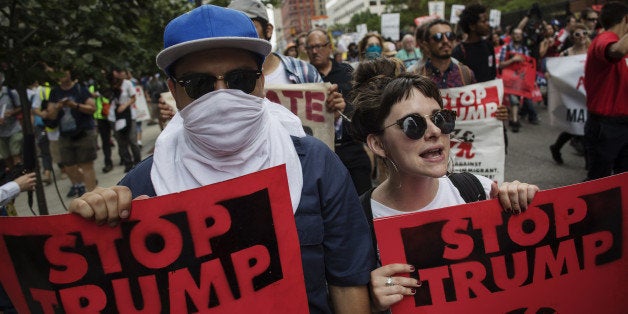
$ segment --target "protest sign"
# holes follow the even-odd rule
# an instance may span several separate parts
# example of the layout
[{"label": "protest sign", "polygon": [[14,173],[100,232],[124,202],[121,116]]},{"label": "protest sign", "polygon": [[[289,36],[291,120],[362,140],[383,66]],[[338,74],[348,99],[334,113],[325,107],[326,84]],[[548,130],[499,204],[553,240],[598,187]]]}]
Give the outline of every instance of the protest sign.
[{"label": "protest sign", "polygon": [[539,192],[525,212],[515,215],[504,212],[497,199],[441,209],[376,219],[374,227],[383,264],[406,263],[413,265],[416,270],[409,275],[422,282],[415,295],[406,297],[391,309],[394,313],[624,313],[628,307],[626,288],[628,276],[628,173],[561,188]]},{"label": "protest sign", "polygon": [[465,8],[465,5],[455,4],[451,6],[450,23],[452,24],[456,24],[458,23],[460,18],[459,17],[462,12]]},{"label": "protest sign", "polygon": [[442,20],[445,16],[445,1],[428,1],[428,14],[432,16],[436,16]]},{"label": "protest sign", "polygon": [[400,23],[400,13],[385,13],[381,15],[381,35],[384,39],[389,38],[395,41],[399,41]]},{"label": "protest sign", "polygon": [[504,89],[504,93],[532,99],[536,97],[535,93],[535,89],[539,89],[536,85],[536,60],[532,57],[510,51],[507,51],[505,60],[508,60],[517,55],[521,56],[524,60],[523,62],[516,62],[502,69],[501,70],[501,77],[503,81]]},{"label": "protest sign", "polygon": [[503,136],[503,123],[495,118],[497,107],[502,103],[503,95],[503,87],[501,79],[454,88],[440,90],[443,97],[444,107],[457,112],[456,126],[453,132],[450,155],[454,158],[454,170],[459,173],[464,171],[485,176],[498,182],[503,182],[504,178],[505,152],[505,146]]},{"label": "protest sign", "polygon": [[117,227],[99,226],[74,214],[34,217],[0,217],[0,282],[8,293],[19,313],[113,313],[139,312],[154,313],[247,313],[304,313],[308,310],[299,245],[284,165],[282,165],[231,180],[183,192],[133,202],[131,216]]},{"label": "protest sign", "polygon": [[586,92],[584,88],[584,66],[586,59],[586,54],[575,55],[575,56],[547,58],[547,68],[550,75],[548,82],[548,109],[550,113],[550,119],[551,125],[560,127],[562,130],[575,135],[584,135],[584,125],[587,119]]},{"label": "protest sign", "polygon": [[494,28],[500,26],[501,20],[501,11],[493,9],[491,9],[489,15],[489,25]]},{"label": "protest sign", "polygon": [[148,107],[147,102],[143,88],[140,86],[135,86],[136,92],[135,102],[133,108],[135,111],[135,117],[136,121],[143,121],[150,120],[150,113]]},{"label": "protest sign", "polygon": [[303,125],[307,133],[319,139],[329,146],[334,151],[335,128],[334,127],[334,117],[333,113],[327,111],[325,104],[329,83],[309,83],[307,84],[299,84],[269,85],[265,86],[266,92],[266,97],[271,101],[282,105],[289,109],[300,118]]}]

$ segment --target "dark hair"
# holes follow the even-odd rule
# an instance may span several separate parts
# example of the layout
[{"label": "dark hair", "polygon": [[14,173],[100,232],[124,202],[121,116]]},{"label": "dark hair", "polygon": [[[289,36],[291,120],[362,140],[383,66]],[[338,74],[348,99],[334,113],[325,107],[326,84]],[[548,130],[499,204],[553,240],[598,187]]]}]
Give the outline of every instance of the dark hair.
[{"label": "dark hair", "polygon": [[359,55],[361,59],[363,59],[365,55],[367,42],[369,38],[374,37],[378,39],[380,47],[382,47],[382,51],[383,49],[383,45],[384,41],[382,37],[377,33],[373,32],[369,32],[359,41],[358,46]]},{"label": "dark hair", "polygon": [[264,19],[260,17],[254,17],[256,18],[251,18],[252,21],[256,21],[261,24],[260,25],[262,29],[262,33],[264,37],[263,39],[268,40],[270,40],[270,38],[266,38],[266,31],[268,27],[269,23],[269,22]]},{"label": "dark hair", "polygon": [[438,25],[446,25],[450,27],[453,31],[453,28],[449,22],[442,19],[435,19],[437,20],[430,21],[425,28],[423,34],[423,39],[424,41],[428,41],[429,39],[429,31],[433,26]]},{"label": "dark hair", "polygon": [[628,14],[628,5],[617,1],[613,1],[604,5],[600,13],[599,21],[604,29],[608,29],[620,23],[624,17]]},{"label": "dark hair", "polygon": [[470,34],[470,26],[478,23],[479,19],[479,15],[487,12],[487,8],[483,5],[476,3],[465,7],[465,9],[461,12],[460,17],[458,24],[462,29],[465,33]]},{"label": "dark hair", "polygon": [[[442,99],[439,91],[436,85],[428,77],[410,73],[402,73],[397,76],[378,75],[363,83],[353,102],[356,107],[352,121],[352,125],[354,138],[364,142],[369,134],[377,134],[381,133],[384,120],[390,113],[392,106],[401,101],[410,97],[412,90],[417,89],[426,97],[435,99],[441,108],[443,107]],[[369,72],[379,67],[386,66],[381,64],[373,64],[369,66]],[[381,59],[370,60],[376,62]],[[356,73],[360,70],[358,66]]]},{"label": "dark hair", "polygon": [[379,130],[383,121],[390,111],[390,108],[384,109],[381,106],[381,98],[382,92],[386,85],[397,76],[405,71],[405,67],[402,61],[396,58],[387,58],[382,57],[371,60],[366,60],[359,63],[353,74],[352,89],[349,100],[355,107],[351,125],[354,138],[365,143],[368,134],[373,133]]}]

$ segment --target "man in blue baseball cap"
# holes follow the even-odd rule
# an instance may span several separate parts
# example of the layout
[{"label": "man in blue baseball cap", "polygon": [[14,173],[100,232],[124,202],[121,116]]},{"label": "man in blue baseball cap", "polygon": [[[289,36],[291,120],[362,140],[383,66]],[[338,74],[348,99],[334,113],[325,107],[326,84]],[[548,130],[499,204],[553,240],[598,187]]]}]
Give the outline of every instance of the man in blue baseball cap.
[{"label": "man in blue baseball cap", "polygon": [[97,189],[71,202],[70,211],[88,219],[114,226],[122,219],[129,218],[131,199],[173,193],[227,180],[285,163],[296,224],[301,244],[301,253],[310,313],[362,313],[370,311],[367,286],[374,259],[369,228],[348,172],[333,152],[317,139],[305,135],[300,120],[287,109],[264,98],[264,79],[261,66],[272,48],[268,41],[259,38],[253,23],[246,15],[238,11],[205,4],[174,19],[166,27],[164,34],[164,48],[157,56],[157,64],[168,76],[168,86],[179,110],[157,139],[154,155],[141,162],[122,179],[119,186]]}]

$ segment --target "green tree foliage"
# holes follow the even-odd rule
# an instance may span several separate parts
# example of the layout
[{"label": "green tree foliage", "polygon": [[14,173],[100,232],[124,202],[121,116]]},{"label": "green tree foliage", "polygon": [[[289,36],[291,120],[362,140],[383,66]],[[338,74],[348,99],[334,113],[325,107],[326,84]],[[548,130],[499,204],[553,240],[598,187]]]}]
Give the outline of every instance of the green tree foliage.
[{"label": "green tree foliage", "polygon": [[157,71],[154,61],[155,55],[162,47],[163,28],[171,18],[189,9],[193,5],[184,1],[154,0],[149,1],[131,0],[124,1],[108,0],[71,0],[49,1],[27,0],[12,0],[1,2],[0,11],[0,59],[5,65],[6,70],[17,79],[24,73],[33,73],[33,69],[44,63],[56,69],[69,66],[84,77],[100,78],[103,71],[115,65],[133,69],[137,73],[149,73]]}]

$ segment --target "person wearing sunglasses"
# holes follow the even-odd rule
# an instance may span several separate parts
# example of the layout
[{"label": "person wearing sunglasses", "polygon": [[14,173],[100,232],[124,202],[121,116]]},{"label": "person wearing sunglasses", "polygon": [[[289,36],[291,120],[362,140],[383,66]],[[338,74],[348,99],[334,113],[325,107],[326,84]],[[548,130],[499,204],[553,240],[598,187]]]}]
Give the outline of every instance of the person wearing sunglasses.
[{"label": "person wearing sunglasses", "polygon": [[472,70],[467,66],[458,62],[454,62],[451,56],[452,50],[454,46],[455,35],[449,22],[441,19],[437,19],[428,23],[422,36],[423,43],[428,49],[427,60],[416,68],[414,72],[429,77],[436,84],[439,89],[443,89],[462,86],[475,83],[476,81]]},{"label": "person wearing sunglasses", "polygon": [[[444,109],[440,93],[434,82],[423,76],[407,73],[394,77],[379,75],[364,75],[363,71],[369,71],[370,67],[360,65],[356,71],[356,78],[373,77],[365,82],[354,82],[358,86],[353,101],[356,105],[356,111],[353,117],[353,125],[356,138],[365,142],[375,155],[384,160],[389,174],[388,178],[377,187],[362,196],[365,212],[369,207],[373,218],[384,217],[419,211],[431,210],[466,203],[460,192],[447,175],[449,166],[450,134],[455,126],[456,114],[452,111]],[[420,283],[411,278],[395,275],[413,272],[412,266],[405,264],[387,264],[371,272],[370,288],[373,307],[378,311],[384,311],[407,296],[414,295]],[[516,214],[525,210],[538,190],[537,186],[518,182],[504,183],[498,188],[496,183],[485,177],[473,175],[479,182],[485,195],[491,198],[498,198],[505,210]]]},{"label": "person wearing sunglasses", "polygon": [[[572,36],[573,46],[563,51],[559,56],[571,56],[581,54],[586,54],[591,42],[588,36],[588,29],[583,23],[577,23],[574,27],[574,29],[571,35]],[[550,151],[553,159],[557,164],[562,165],[564,162],[562,158],[561,150],[565,143],[572,140],[572,143],[582,143],[582,136],[563,131],[558,136],[554,144],[550,145]]]},{"label": "person wearing sunglasses", "polygon": [[242,12],[211,5],[203,5],[172,20],[164,30],[164,48],[157,56],[156,63],[169,77],[167,83],[179,110],[159,136],[155,145],[154,155],[141,162],[120,181],[119,186],[97,189],[70,204],[70,211],[85,218],[114,226],[121,220],[129,217],[132,199],[169,194],[227,180],[282,164],[286,167],[289,191],[301,244],[300,250],[310,313],[360,313],[369,312],[368,282],[370,272],[375,266],[369,227],[347,169],[323,142],[305,134],[300,120],[287,109],[264,98],[264,77],[261,73],[264,62],[271,49],[270,42],[260,38],[251,19]]}]

